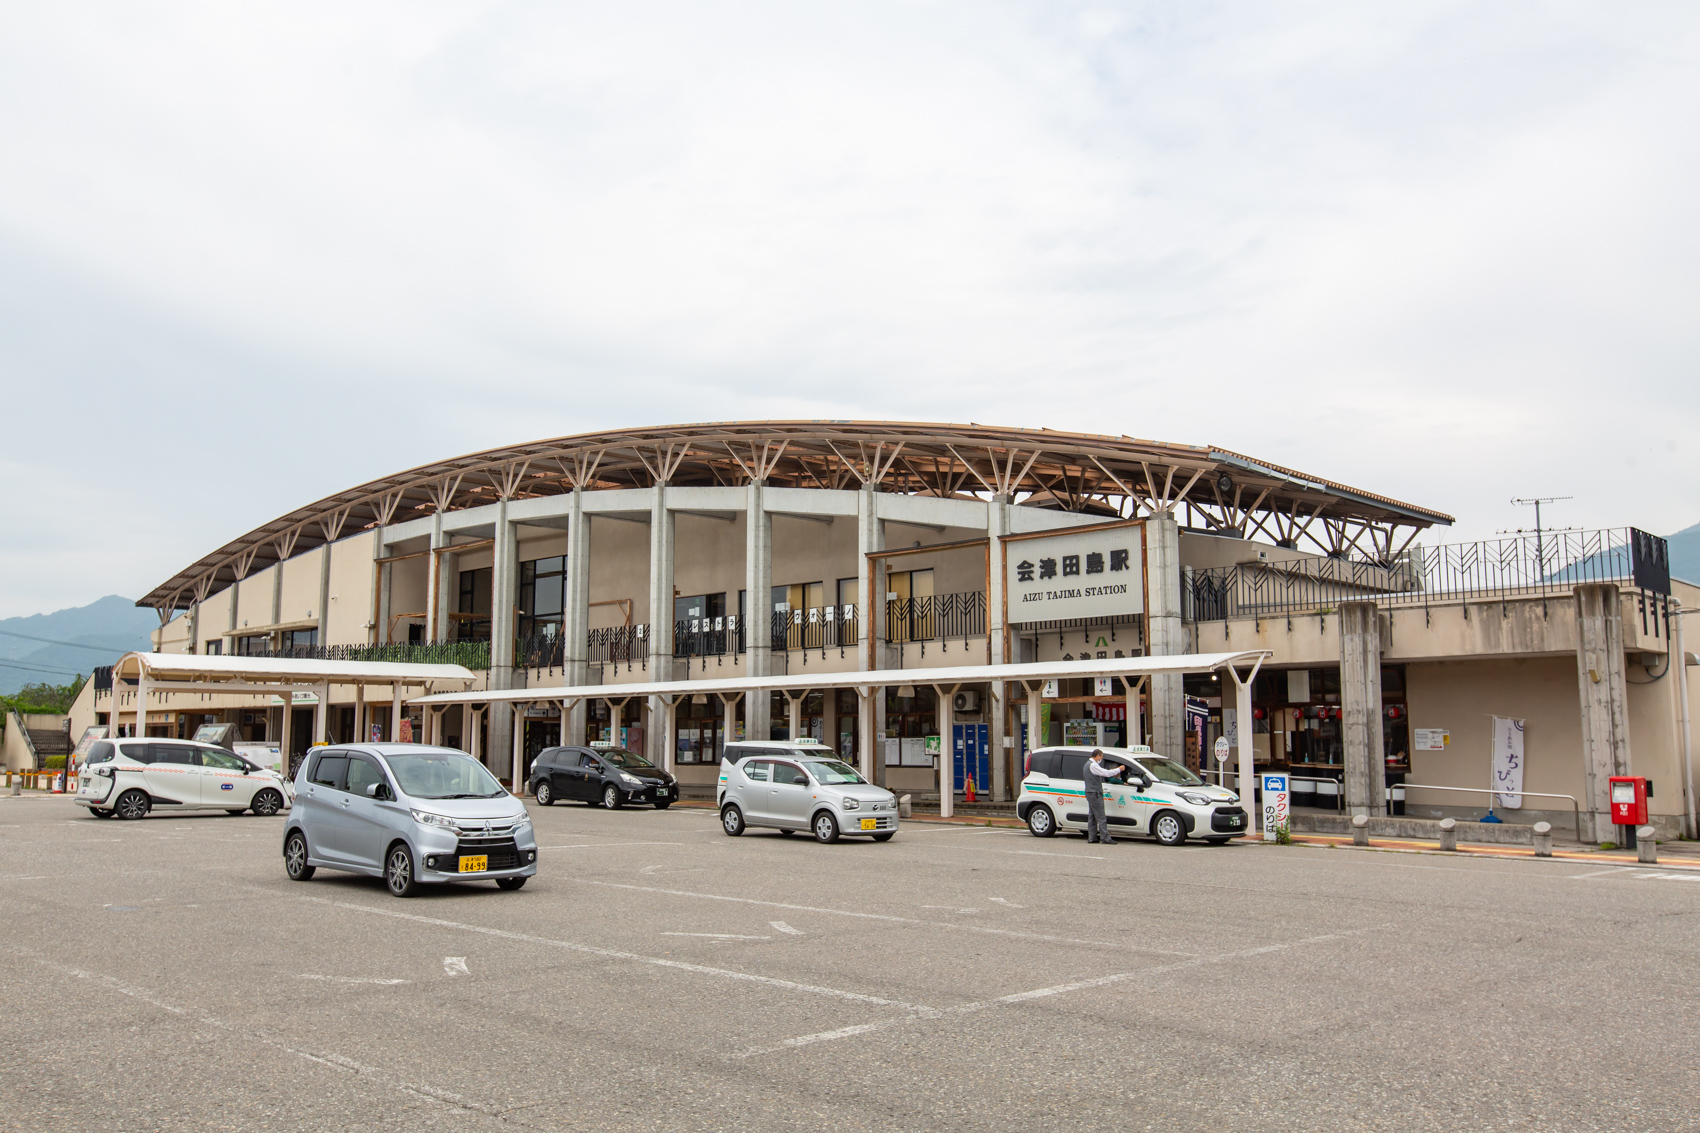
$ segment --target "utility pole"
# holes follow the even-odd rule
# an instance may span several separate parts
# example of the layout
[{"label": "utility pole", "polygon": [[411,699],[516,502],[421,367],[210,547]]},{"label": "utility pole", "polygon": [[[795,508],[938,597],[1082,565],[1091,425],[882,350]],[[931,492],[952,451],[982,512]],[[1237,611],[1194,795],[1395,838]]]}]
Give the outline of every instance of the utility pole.
[{"label": "utility pole", "polygon": [[1541,498],[1514,498],[1509,501],[1515,506],[1533,506],[1535,510],[1535,531],[1537,539],[1537,563],[1544,563],[1542,537],[1541,504],[1569,500],[1575,497],[1543,497]]}]

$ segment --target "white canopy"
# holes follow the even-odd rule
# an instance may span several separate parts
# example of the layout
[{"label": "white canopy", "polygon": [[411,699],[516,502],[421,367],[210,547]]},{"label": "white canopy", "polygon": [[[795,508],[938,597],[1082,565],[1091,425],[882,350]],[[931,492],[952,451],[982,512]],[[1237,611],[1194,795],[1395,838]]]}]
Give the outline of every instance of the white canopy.
[{"label": "white canopy", "polygon": [[1031,684],[1054,679],[1106,676],[1133,678],[1150,675],[1206,672],[1234,665],[1255,665],[1271,655],[1267,650],[1155,657],[1093,658],[1069,661],[870,671],[803,671],[773,676],[512,689],[439,693],[411,699],[408,703],[437,706],[469,703],[567,701],[591,698],[674,697],[698,693],[746,693],[773,690],[825,689],[901,685],[965,685],[997,681]]},{"label": "white canopy", "polygon": [[465,686],[477,680],[473,672],[461,665],[368,661],[353,661],[134,652],[121,657],[112,670],[114,679],[145,679],[162,692],[169,681],[211,685],[272,683],[291,686],[396,684],[426,686],[441,682],[458,682]]}]

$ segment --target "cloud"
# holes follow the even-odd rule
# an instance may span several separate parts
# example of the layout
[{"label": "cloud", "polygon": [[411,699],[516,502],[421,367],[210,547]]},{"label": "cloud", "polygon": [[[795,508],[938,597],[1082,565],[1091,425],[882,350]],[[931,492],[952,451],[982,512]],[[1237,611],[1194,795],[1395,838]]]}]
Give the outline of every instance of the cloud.
[{"label": "cloud", "polygon": [[[1692,523],[1696,257],[1696,14],[1690,6],[1416,3],[1389,9],[1317,4],[448,4],[36,6],[17,11],[0,55],[0,363],[14,407],[57,428],[26,429],[10,456],[32,502],[2,501],[1,615],[144,591],[181,565],[278,513],[353,483],[459,451],[601,426],[771,416],[975,419],[1215,443],[1459,515],[1458,539],[1520,523],[1511,495],[1577,495],[1557,521],[1674,530]],[[123,540],[122,555],[94,553],[94,535]]]}]

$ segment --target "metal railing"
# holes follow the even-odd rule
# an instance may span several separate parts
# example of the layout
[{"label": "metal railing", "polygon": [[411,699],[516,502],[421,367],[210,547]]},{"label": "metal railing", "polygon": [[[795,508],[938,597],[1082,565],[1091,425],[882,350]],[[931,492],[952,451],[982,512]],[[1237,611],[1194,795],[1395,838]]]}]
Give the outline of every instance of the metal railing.
[{"label": "metal railing", "polygon": [[741,620],[737,615],[700,616],[677,620],[674,625],[674,655],[681,657],[714,656],[740,653],[744,651],[744,641]]},{"label": "metal railing", "polygon": [[561,633],[528,635],[516,641],[515,656],[515,665],[524,668],[555,668],[564,666],[564,637]]},{"label": "metal railing", "polygon": [[392,662],[438,664],[458,664],[475,671],[490,668],[490,643],[486,641],[459,641],[445,640],[433,642],[296,646],[284,646],[241,654],[248,657],[375,662]]},{"label": "metal railing", "polygon": [[1668,594],[1668,553],[1664,540],[1630,528],[1545,532],[1471,543],[1412,548],[1386,559],[1355,557],[1294,558],[1182,571],[1182,619],[1189,623],[1327,610],[1345,601],[1372,600],[1382,606],[1453,605],[1467,598],[1567,594],[1580,582],[1615,582]]},{"label": "metal railing", "polygon": [[860,639],[859,622],[855,605],[847,603],[841,606],[775,611],[772,618],[772,649],[777,650],[803,650],[850,647],[856,645]]},{"label": "metal railing", "polygon": [[[1453,792],[1488,794],[1497,797],[1508,795],[1523,797],[1563,799],[1571,802],[1577,841],[1582,843],[1579,802],[1574,797],[1566,794],[1558,794],[1523,791],[1514,792],[1479,788],[1460,788],[1410,783],[1400,784],[1407,788],[1406,807],[1410,805],[1408,791],[1412,789],[1433,790]],[[1490,811],[1493,806],[1490,800]]]},{"label": "metal railing", "polygon": [[588,637],[588,660],[593,663],[633,663],[647,660],[649,629],[647,624],[629,625],[590,630]]},{"label": "metal railing", "polygon": [[886,641],[891,644],[980,636],[986,634],[986,596],[984,591],[973,591],[906,599],[891,599],[886,604]]}]

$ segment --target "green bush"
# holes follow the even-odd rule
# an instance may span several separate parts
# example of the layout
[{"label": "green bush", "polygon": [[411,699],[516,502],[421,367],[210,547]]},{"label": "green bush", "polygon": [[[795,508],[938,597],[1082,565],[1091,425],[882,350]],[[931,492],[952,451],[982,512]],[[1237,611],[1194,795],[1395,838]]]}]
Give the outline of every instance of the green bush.
[{"label": "green bush", "polygon": [[67,757],[64,755],[51,755],[44,758],[44,768],[50,770],[59,770],[65,768]]}]

